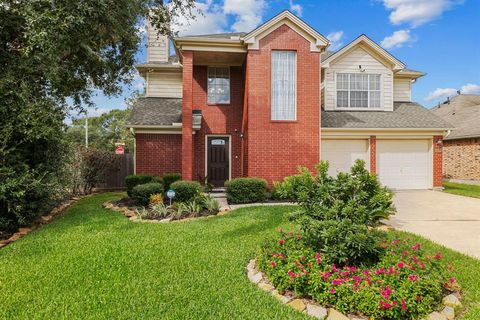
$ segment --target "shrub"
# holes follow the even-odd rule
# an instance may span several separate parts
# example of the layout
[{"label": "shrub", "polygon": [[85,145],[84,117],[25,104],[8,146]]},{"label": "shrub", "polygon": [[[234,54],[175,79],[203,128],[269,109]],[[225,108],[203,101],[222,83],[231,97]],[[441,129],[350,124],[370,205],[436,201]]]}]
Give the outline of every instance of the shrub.
[{"label": "shrub", "polygon": [[264,201],[267,195],[267,184],[265,180],[258,178],[236,178],[225,183],[227,194],[227,200],[231,203],[248,203]]},{"label": "shrub", "polygon": [[215,214],[219,212],[220,206],[219,202],[213,197],[209,195],[204,195],[206,196],[202,196],[202,204],[203,208],[207,211],[208,214]]},{"label": "shrub", "polygon": [[104,181],[106,172],[111,169],[115,169],[118,168],[118,159],[114,153],[93,148],[83,148],[81,152],[81,176],[84,183],[83,190],[85,194],[91,193],[92,189],[99,183]]},{"label": "shrub", "polygon": [[195,181],[186,181],[180,180],[182,181],[177,181],[171,184],[171,189],[175,190],[175,196],[174,200],[180,202],[185,202],[193,200],[196,196],[200,194],[202,188],[201,187],[200,183],[199,183]]},{"label": "shrub", "polygon": [[382,253],[378,263],[368,266],[350,266],[339,267],[324,260],[324,256],[303,243],[303,234],[293,232],[287,233],[281,232],[280,237],[263,245],[258,262],[260,267],[278,291],[291,290],[301,297],[311,297],[322,305],[332,306],[344,313],[360,313],[374,319],[420,319],[435,309],[444,295],[460,289],[458,284],[452,276],[452,270],[449,264],[445,263],[439,253],[425,252],[418,243],[413,243],[407,239],[389,239],[380,244]]},{"label": "shrub", "polygon": [[370,227],[376,226],[381,219],[386,218],[395,211],[392,204],[392,193],[380,185],[375,175],[370,174],[366,169],[363,161],[357,160],[349,173],[339,173],[337,177],[328,177],[328,162],[321,162],[317,167],[317,176],[313,177],[309,171],[303,171],[299,174],[303,177],[297,180],[296,188],[291,191],[301,207],[291,216],[299,225],[305,237],[304,241],[316,251],[322,253],[327,261],[341,265],[373,261],[377,258],[378,252],[374,245],[379,240],[379,234]]},{"label": "shrub", "polygon": [[179,173],[165,173],[162,178],[163,183],[165,190],[166,191],[170,189],[172,183],[181,180],[181,174]]},{"label": "shrub", "polygon": [[159,182],[159,179],[154,176],[145,174],[142,174],[138,175],[130,175],[125,178],[125,181],[127,189],[127,193],[129,197],[132,197],[132,191],[135,186],[144,184],[152,182]]},{"label": "shrub", "polygon": [[144,205],[148,205],[150,197],[155,194],[163,194],[163,185],[157,182],[149,182],[151,183],[142,184],[138,185],[133,188],[131,192],[132,198],[133,198],[141,204]]},{"label": "shrub", "polygon": [[276,199],[281,199],[293,201],[298,201],[299,194],[306,192],[310,189],[313,184],[314,180],[308,168],[303,167],[299,167],[299,174],[285,177],[282,182],[273,182],[273,188],[272,197]]},{"label": "shrub", "polygon": [[149,198],[149,203],[150,205],[163,204],[163,194],[152,194]]}]

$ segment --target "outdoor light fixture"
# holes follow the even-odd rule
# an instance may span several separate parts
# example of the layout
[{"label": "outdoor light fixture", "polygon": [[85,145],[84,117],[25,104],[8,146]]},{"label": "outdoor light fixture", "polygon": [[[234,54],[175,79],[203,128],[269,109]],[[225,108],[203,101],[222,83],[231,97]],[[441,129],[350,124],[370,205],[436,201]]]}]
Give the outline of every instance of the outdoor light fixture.
[{"label": "outdoor light fixture", "polygon": [[359,69],[361,72],[365,72],[365,69],[361,67],[363,66],[359,65]]}]

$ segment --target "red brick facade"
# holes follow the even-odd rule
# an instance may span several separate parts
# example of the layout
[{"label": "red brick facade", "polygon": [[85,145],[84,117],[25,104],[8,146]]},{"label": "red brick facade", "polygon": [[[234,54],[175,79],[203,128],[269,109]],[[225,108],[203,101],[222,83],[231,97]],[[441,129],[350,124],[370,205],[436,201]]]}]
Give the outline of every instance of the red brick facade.
[{"label": "red brick facade", "polygon": [[370,136],[369,142],[370,146],[370,173],[376,173],[376,136]]},{"label": "red brick facade", "polygon": [[433,139],[433,147],[432,145],[433,151],[433,187],[442,187],[443,185],[443,163],[442,165],[443,156],[442,151],[443,153],[443,148],[442,141],[443,137],[441,136],[434,136]]},{"label": "red brick facade", "polygon": [[468,139],[461,139],[444,141],[443,148],[444,152],[443,159],[444,177],[449,179],[472,180],[480,180],[480,138],[470,138]]},{"label": "red brick facade", "polygon": [[180,172],[182,159],[180,150],[182,149],[182,136],[179,134],[148,134],[138,133],[135,135],[136,143],[136,158],[135,166],[137,174],[146,173],[160,176],[169,172]]},{"label": "red brick facade", "polygon": [[243,99],[243,71],[241,67],[230,67],[230,104],[207,105],[207,66],[195,66],[193,72],[193,108],[196,110],[202,110],[202,123],[201,128],[194,136],[194,174],[193,179],[203,181],[205,177],[205,149],[206,135],[219,135],[230,136],[231,154],[231,172],[232,178],[241,177],[241,130]]},{"label": "red brick facade", "polygon": [[[320,56],[318,52],[311,52],[309,42],[286,25],[282,25],[261,40],[259,50],[249,50],[247,55],[248,81],[248,129],[246,137],[248,141],[246,175],[262,177],[269,182],[280,180],[287,175],[295,173],[299,165],[306,166],[312,170],[319,161],[320,153],[319,141],[320,137]],[[293,50],[297,52],[297,121],[271,121],[271,50]]]}]

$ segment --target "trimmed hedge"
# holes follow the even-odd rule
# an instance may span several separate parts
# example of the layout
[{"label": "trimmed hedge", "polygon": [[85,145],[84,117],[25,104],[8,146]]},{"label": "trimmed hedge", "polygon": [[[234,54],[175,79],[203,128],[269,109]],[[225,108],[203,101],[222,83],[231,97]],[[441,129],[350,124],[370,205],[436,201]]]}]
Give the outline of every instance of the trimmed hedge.
[{"label": "trimmed hedge", "polygon": [[149,182],[151,183],[141,184],[136,186],[132,189],[131,193],[133,198],[143,205],[147,205],[149,204],[150,196],[154,195],[155,194],[163,194],[164,190],[162,184],[157,182]]},{"label": "trimmed hedge", "polygon": [[170,188],[174,190],[175,190],[176,194],[174,200],[180,202],[185,202],[193,200],[193,199],[201,193],[202,188],[200,184],[201,183],[199,183],[195,181],[188,181],[180,180],[182,181],[177,181],[171,184]]},{"label": "trimmed hedge", "polygon": [[231,203],[246,203],[259,202],[264,201],[267,197],[267,183],[264,179],[256,178],[237,178],[232,180],[225,183],[227,194],[227,200]]},{"label": "trimmed hedge", "polygon": [[127,193],[129,197],[132,197],[132,191],[135,186],[144,184],[152,182],[160,182],[158,178],[154,176],[145,174],[141,174],[137,175],[130,175],[125,178],[125,181],[127,189]]},{"label": "trimmed hedge", "polygon": [[181,180],[181,174],[179,173],[165,173],[162,178],[163,183],[165,190],[166,191],[170,189],[172,183]]}]

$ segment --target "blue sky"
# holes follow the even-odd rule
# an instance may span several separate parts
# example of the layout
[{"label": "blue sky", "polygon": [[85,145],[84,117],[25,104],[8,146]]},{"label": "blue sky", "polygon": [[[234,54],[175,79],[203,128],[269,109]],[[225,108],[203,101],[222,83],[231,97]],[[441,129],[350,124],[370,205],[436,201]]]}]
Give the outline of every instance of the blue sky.
[{"label": "blue sky", "polygon": [[[204,0],[198,2],[198,7],[204,14],[188,25],[183,21],[179,21],[182,26],[179,30],[181,34],[195,34],[236,31],[249,31],[285,9],[291,10],[318,31],[333,41],[332,49],[337,49],[364,33],[377,42],[402,61],[410,68],[426,72],[427,75],[419,79],[413,87],[413,100],[430,107],[452,95],[459,89],[466,93],[480,93],[480,0],[320,0]],[[94,99],[98,109],[90,112],[95,115],[113,108],[125,108],[124,100],[130,96],[134,90],[141,88],[143,80],[137,76],[132,86],[125,86],[122,95],[118,97],[106,97],[100,94]],[[146,61],[144,44],[137,54],[138,63]]]}]

